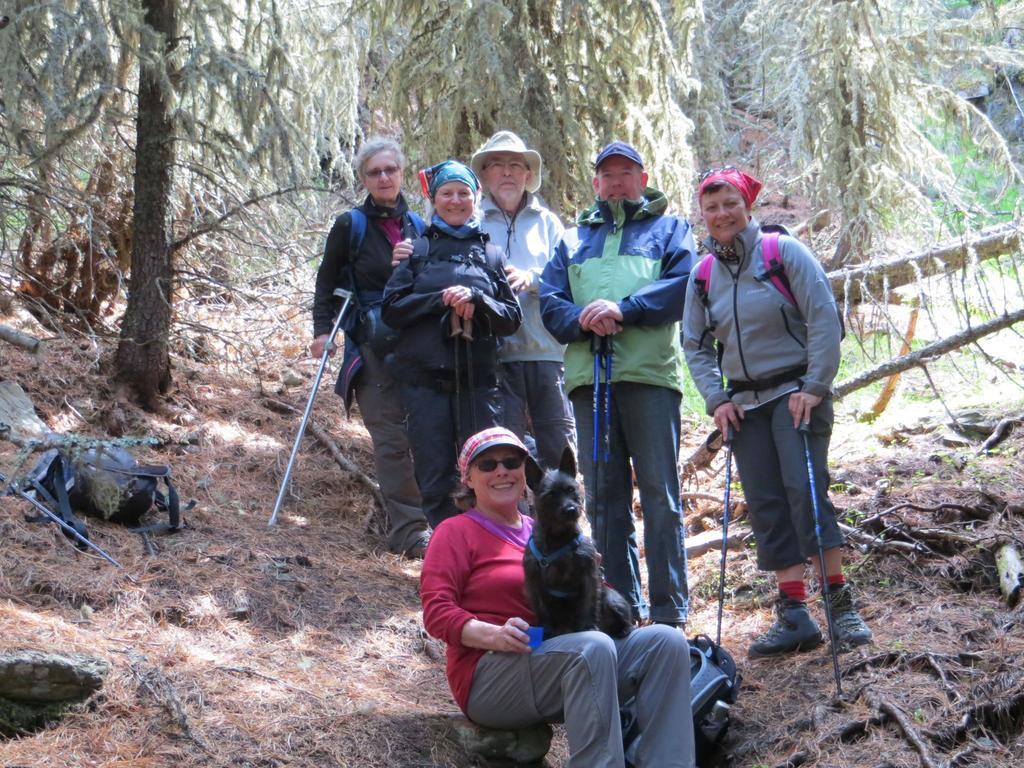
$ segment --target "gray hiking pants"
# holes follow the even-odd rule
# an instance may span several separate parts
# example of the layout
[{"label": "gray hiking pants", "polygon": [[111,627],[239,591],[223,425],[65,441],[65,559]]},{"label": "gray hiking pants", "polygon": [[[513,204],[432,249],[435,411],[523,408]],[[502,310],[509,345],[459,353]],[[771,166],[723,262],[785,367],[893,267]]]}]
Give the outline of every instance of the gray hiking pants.
[{"label": "gray hiking pants", "polygon": [[[804,562],[818,551],[803,436],[794,428],[788,408],[788,394],[746,412],[739,431],[734,435],[733,448],[757,546],[757,563],[760,570],[778,571]],[[828,451],[834,416],[831,396],[827,396],[811,413],[809,442],[814,470],[822,535],[822,548],[827,550],[844,544],[844,537],[837,524],[835,510],[827,496],[829,481],[827,465]]]},{"label": "gray hiking pants", "polygon": [[501,363],[499,371],[499,383],[503,404],[503,424],[523,440],[529,431],[536,443],[538,462],[545,468],[557,467],[565,447],[570,447],[576,452],[574,418],[564,386],[564,368],[562,363],[547,361],[516,361]]},{"label": "gray hiking pants", "polygon": [[619,704],[634,696],[641,735],[637,757],[638,768],[694,768],[694,743],[690,691],[690,649],[684,634],[671,626],[653,625],[638,629],[619,641],[597,631],[575,633],[546,640],[530,654],[490,652],[480,659],[474,674],[467,714],[472,721],[489,728],[514,729],[542,722],[564,722],[570,747],[569,768],[622,768],[624,761]]},{"label": "gray hiking pants", "polygon": [[361,350],[362,364],[355,386],[355,397],[364,423],[370,435],[373,445],[376,475],[385,504],[389,523],[387,545],[390,551],[400,554],[414,546],[427,534],[428,526],[422,510],[420,493],[415,478],[412,458],[406,430],[406,419],[397,384],[382,361],[368,349]]}]

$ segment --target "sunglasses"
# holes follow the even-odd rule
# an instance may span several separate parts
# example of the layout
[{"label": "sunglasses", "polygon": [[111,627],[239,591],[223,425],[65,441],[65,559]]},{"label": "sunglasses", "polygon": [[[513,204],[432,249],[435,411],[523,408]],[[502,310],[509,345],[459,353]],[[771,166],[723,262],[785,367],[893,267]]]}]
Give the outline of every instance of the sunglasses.
[{"label": "sunglasses", "polygon": [[521,455],[507,457],[502,459],[486,458],[475,462],[474,466],[481,471],[485,473],[489,473],[495,471],[500,463],[507,470],[514,470],[519,468],[525,463],[525,456]]},{"label": "sunglasses", "polygon": [[711,168],[703,172],[698,178],[698,184],[702,182],[711,176],[722,172],[735,171],[739,170],[735,166],[729,165],[718,168]]},{"label": "sunglasses", "polygon": [[379,179],[384,176],[391,177],[401,173],[401,168],[394,166],[388,166],[383,168],[376,168],[366,171],[366,176],[375,179]]}]

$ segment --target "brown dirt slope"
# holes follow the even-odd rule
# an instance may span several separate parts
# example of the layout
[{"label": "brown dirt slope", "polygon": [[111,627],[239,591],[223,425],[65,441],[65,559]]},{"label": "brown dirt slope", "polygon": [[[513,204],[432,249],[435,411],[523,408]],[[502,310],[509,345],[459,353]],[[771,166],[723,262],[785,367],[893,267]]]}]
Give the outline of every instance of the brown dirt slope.
[{"label": "brown dirt slope", "polygon": [[[281,522],[271,531],[266,525],[298,420],[268,408],[256,383],[199,364],[177,371],[178,389],[161,415],[143,414],[122,399],[100,375],[104,350],[57,340],[50,344],[46,365],[12,347],[3,348],[0,377],[16,380],[30,395],[43,419],[56,430],[93,435],[147,434],[163,442],[141,458],[171,464],[182,498],[197,500],[188,531],[156,538],[157,553],[148,555],[139,536],[103,522],[89,522],[93,539],[126,566],[124,572],[72,548],[51,526],[25,523],[26,505],[12,498],[0,498],[0,647],[74,651],[102,655],[114,666],[103,691],[48,730],[0,741],[0,766],[464,766],[470,761],[446,736],[453,706],[444,681],[442,646],[421,631],[417,593],[418,565],[389,554],[365,526],[372,504],[364,490],[340,471],[323,447],[307,438]],[[1022,478],[1019,434],[988,458],[946,448],[928,432],[861,459],[850,458],[837,472],[836,505],[867,532],[851,568],[877,639],[875,645],[841,656],[845,701],[835,701],[828,651],[818,650],[782,661],[747,661],[744,648],[769,622],[770,585],[754,571],[750,550],[731,553],[723,637],[740,662],[744,682],[724,763],[733,766],[1024,766],[1024,638],[1020,609],[1011,612],[1000,600],[991,549],[996,541],[1021,540]],[[373,474],[368,439],[358,420],[345,421],[336,398],[324,391],[313,416],[362,469]],[[690,563],[694,608],[690,631],[714,632],[719,557],[712,553]],[[10,473],[20,458],[11,443],[0,442],[0,468]],[[273,393],[301,409],[308,384]],[[687,522],[715,518],[716,504],[703,501]],[[900,508],[863,522],[907,500],[924,507],[955,504],[931,511]],[[560,735],[548,764],[562,765],[566,748]],[[696,490],[720,493],[720,474]],[[694,424],[691,449],[707,428]],[[852,440],[839,427],[836,442]]]}]

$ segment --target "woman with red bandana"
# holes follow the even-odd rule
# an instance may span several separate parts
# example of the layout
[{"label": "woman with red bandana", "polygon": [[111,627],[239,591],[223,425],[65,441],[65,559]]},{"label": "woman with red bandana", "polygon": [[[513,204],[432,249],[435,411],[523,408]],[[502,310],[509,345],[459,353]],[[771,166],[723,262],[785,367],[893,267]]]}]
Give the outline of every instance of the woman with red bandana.
[{"label": "woman with red bandana", "polygon": [[811,559],[816,574],[821,572],[801,425],[810,425],[809,443],[814,467],[829,598],[838,644],[849,647],[871,641],[871,632],[855,609],[851,590],[842,573],[842,536],[828,495],[827,457],[833,422],[831,385],[839,366],[842,329],[828,279],[816,258],[800,241],[784,233],[763,231],[751,212],[762,183],[732,167],[706,172],[701,178],[698,193],[701,212],[708,229],[708,260],[691,275],[683,319],[684,351],[690,372],[719,431],[733,434],[733,448],[750,511],[760,570],[775,571],[779,589],[775,623],[749,647],[750,656],[769,656],[813,648],[822,642],[822,632],[807,610],[806,562]]}]

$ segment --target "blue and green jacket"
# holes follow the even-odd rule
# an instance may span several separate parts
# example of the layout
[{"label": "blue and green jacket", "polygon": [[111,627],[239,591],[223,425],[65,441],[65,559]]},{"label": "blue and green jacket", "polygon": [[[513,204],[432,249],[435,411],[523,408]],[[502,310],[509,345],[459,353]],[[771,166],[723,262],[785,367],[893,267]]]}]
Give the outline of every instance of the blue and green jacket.
[{"label": "blue and green jacket", "polygon": [[647,187],[640,202],[609,203],[600,199],[578,217],[575,239],[567,234],[541,276],[541,316],[548,331],[560,342],[568,345],[565,358],[566,390],[593,385],[593,358],[590,346],[590,334],[582,332],[578,320],[584,306],[599,298],[616,301],[623,315],[623,331],[613,336],[613,382],[624,381],[661,386],[681,391],[684,373],[679,327],[689,274],[694,264],[695,245],[690,226],[685,219],[664,214],[668,201],[661,192]]}]

